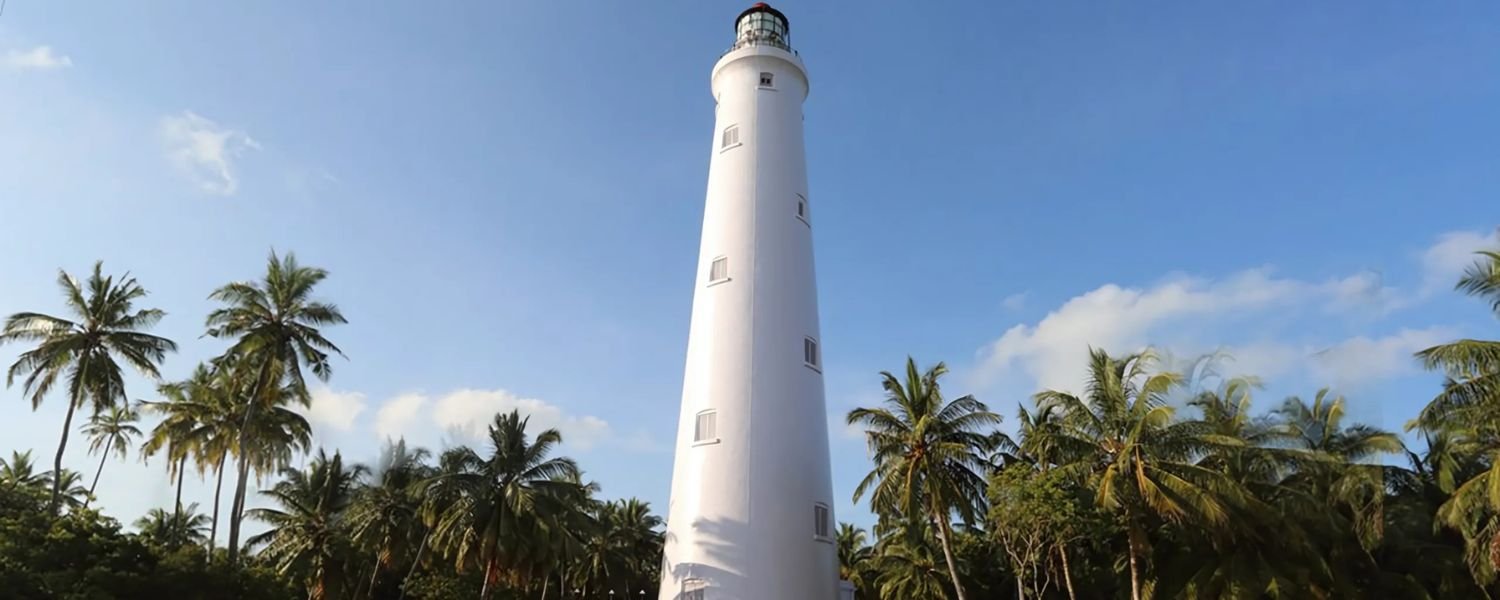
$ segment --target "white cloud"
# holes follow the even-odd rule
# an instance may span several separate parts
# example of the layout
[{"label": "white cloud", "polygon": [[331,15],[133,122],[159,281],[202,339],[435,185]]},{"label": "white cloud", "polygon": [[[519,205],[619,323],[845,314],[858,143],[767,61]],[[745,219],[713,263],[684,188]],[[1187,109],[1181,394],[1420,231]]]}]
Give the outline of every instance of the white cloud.
[{"label": "white cloud", "polygon": [[1315,354],[1313,369],[1321,380],[1341,388],[1357,388],[1367,383],[1416,372],[1420,368],[1413,356],[1415,352],[1452,340],[1457,334],[1446,327],[1432,327],[1423,329],[1404,329],[1392,335],[1373,339],[1363,336],[1348,339]]},{"label": "white cloud", "polygon": [[[1410,349],[1437,337],[1437,330],[1407,331],[1390,338],[1356,338],[1322,350],[1310,345],[1267,338],[1266,322],[1293,319],[1299,314],[1385,313],[1409,304],[1410,299],[1394,289],[1383,285],[1378,274],[1364,273],[1318,282],[1276,277],[1267,269],[1252,269],[1218,280],[1175,276],[1150,287],[1136,288],[1108,284],[1071,299],[1036,323],[1017,325],[981,351],[975,377],[982,386],[1016,373],[1028,377],[1037,389],[1079,390],[1084,377],[1086,351],[1092,347],[1125,354],[1148,346],[1188,354],[1225,350],[1234,360],[1222,369],[1229,374],[1249,374],[1270,377],[1303,369],[1344,382],[1406,372],[1397,362],[1410,363]],[[1221,347],[1208,338],[1214,329],[1236,324],[1260,339],[1237,346]],[[1378,352],[1378,357],[1366,359],[1355,356],[1357,352]]]},{"label": "white cloud", "polygon": [[375,426],[376,433],[383,439],[401,439],[416,427],[419,416],[419,412],[428,400],[420,394],[410,393],[398,396],[386,402],[376,413]]},{"label": "white cloud", "polygon": [[355,420],[366,406],[365,395],[358,392],[338,392],[326,387],[319,386],[311,391],[312,400],[307,411],[307,416],[311,421],[329,426],[340,431],[348,431],[352,429]]},{"label": "white cloud", "polygon": [[1474,254],[1477,250],[1493,248],[1500,245],[1500,231],[1491,232],[1487,235],[1472,231],[1459,231],[1442,234],[1435,243],[1424,251],[1421,257],[1423,272],[1423,292],[1428,294],[1453,288],[1464,269],[1476,262],[1477,258]]},{"label": "white cloud", "polygon": [[1016,311],[1022,309],[1025,305],[1029,292],[1020,292],[1006,297],[1002,302],[1002,306],[1009,311]]},{"label": "white cloud", "polygon": [[166,146],[168,158],[178,170],[194,180],[200,189],[207,193],[226,196],[235,194],[238,187],[233,161],[248,149],[260,149],[258,143],[242,131],[224,127],[189,110],[179,115],[170,115],[162,118],[159,125],[159,133]]},{"label": "white cloud", "polygon": [[8,50],[0,59],[0,66],[10,69],[19,70],[48,70],[71,67],[72,62],[69,56],[56,54],[50,46],[43,45],[25,51],[17,50]]},{"label": "white cloud", "polygon": [[588,415],[579,416],[566,413],[562,408],[538,399],[522,398],[504,389],[488,390],[462,389],[450,393],[436,400],[431,407],[432,423],[447,432],[454,432],[475,439],[484,437],[496,414],[519,410],[522,416],[531,418],[527,430],[532,433],[551,428],[559,430],[566,444],[582,449],[588,449],[609,437],[611,432],[609,424],[600,418]]}]

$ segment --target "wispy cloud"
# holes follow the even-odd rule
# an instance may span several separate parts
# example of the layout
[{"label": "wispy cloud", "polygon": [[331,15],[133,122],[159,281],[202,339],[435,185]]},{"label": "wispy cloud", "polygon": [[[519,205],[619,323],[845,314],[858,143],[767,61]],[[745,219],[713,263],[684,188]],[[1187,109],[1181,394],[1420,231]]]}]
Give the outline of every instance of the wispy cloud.
[{"label": "wispy cloud", "polygon": [[1016,311],[1025,307],[1029,292],[1021,292],[1008,296],[1003,299],[1001,304],[1004,309],[1011,311]]},{"label": "wispy cloud", "polygon": [[18,70],[50,70],[71,67],[73,62],[69,56],[57,54],[50,46],[43,45],[26,50],[9,50],[0,59],[0,65],[7,69]]},{"label": "wispy cloud", "polygon": [[243,131],[229,128],[189,111],[163,117],[159,124],[159,133],[166,147],[167,157],[178,170],[193,180],[203,192],[225,196],[233,195],[238,189],[234,161],[247,150],[260,149],[259,144]]}]

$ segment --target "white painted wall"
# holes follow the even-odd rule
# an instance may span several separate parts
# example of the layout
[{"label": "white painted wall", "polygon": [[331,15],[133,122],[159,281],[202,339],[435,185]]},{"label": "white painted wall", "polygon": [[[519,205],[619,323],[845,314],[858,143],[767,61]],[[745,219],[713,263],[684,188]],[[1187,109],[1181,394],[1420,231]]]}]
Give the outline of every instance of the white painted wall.
[{"label": "white painted wall", "polygon": [[[807,336],[820,341],[812,242],[816,218],[809,198],[808,221],[797,218],[798,195],[808,196],[801,106],[808,92],[806,69],[794,53],[765,45],[740,48],[723,56],[713,69],[712,88],[718,103],[678,431],[660,600],[678,600],[688,580],[702,580],[708,600],[830,600],[840,597],[836,551],[832,540],[814,538],[814,505],[829,506],[829,535],[835,532],[822,373],[804,365],[803,342]],[[718,442],[696,445],[693,439],[698,412],[717,410]],[[718,257],[729,257],[729,281],[709,286],[710,263]],[[725,127],[739,126],[739,147],[720,148]],[[762,89],[758,83],[762,72],[772,73],[774,89]]]}]

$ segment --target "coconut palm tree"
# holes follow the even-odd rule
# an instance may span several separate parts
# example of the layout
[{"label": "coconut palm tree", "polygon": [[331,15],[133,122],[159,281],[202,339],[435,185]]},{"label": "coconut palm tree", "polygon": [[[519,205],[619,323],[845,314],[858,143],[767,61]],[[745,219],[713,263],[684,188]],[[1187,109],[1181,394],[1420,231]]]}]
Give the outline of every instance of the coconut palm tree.
[{"label": "coconut palm tree", "polygon": [[348,512],[352,541],[371,549],[375,560],[370,573],[367,594],[373,598],[380,574],[395,567],[427,534],[420,516],[424,492],[434,471],[426,462],[431,454],[423,448],[408,449],[405,440],[386,444],[368,485],[359,490],[355,501]]},{"label": "coconut palm tree", "polygon": [[625,581],[627,595],[634,589],[640,589],[656,580],[664,541],[661,529],[664,523],[661,517],[651,513],[649,503],[632,497],[612,503],[615,507],[609,523],[628,572]]},{"label": "coconut palm tree", "polygon": [[52,484],[53,488],[59,491],[59,499],[60,507],[72,510],[83,508],[92,498],[90,491],[81,484],[84,478],[81,473],[68,469],[64,469],[59,477],[54,477],[51,471],[44,473],[48,478],[48,483]]},{"label": "coconut palm tree", "polygon": [[178,507],[170,511],[160,508],[154,508],[134,523],[140,535],[165,548],[173,549],[188,545],[202,544],[206,541],[205,530],[209,521],[208,517],[197,512],[197,504],[193,503],[184,508]]},{"label": "coconut palm tree", "polygon": [[868,599],[868,595],[876,574],[873,570],[874,555],[865,530],[848,523],[840,523],[835,538],[838,551],[841,579],[849,582],[855,586],[858,598]]},{"label": "coconut palm tree", "polygon": [[359,465],[345,466],[338,451],[330,458],[320,449],[305,470],[283,469],[283,478],[271,490],[262,493],[272,499],[280,508],[258,508],[247,511],[246,516],[262,521],[270,527],[267,531],[246,539],[249,547],[264,547],[260,555],[272,564],[283,577],[305,573],[309,599],[342,598],[345,584],[345,566],[352,553],[347,511],[354,501],[359,486],[368,469]]},{"label": "coconut palm tree", "polygon": [[930,541],[933,535],[929,530],[933,527],[925,516],[914,519],[894,516],[883,518],[884,522],[876,526],[879,539],[874,551],[873,568],[877,574],[878,597],[883,599],[922,600],[947,600],[949,593],[944,570]]},{"label": "coconut palm tree", "polygon": [[484,456],[465,446],[448,451],[443,458],[444,471],[439,475],[433,494],[445,502],[445,510],[435,519],[433,543],[446,549],[461,568],[472,566],[483,570],[482,598],[489,598],[503,579],[518,587],[524,584],[533,565],[531,560],[555,543],[555,533],[586,500],[591,489],[579,481],[581,474],[573,459],[549,456],[563,440],[556,429],[546,429],[531,439],[526,430],[529,420],[514,412],[497,415],[488,430],[489,450]]},{"label": "coconut palm tree", "polygon": [[971,395],[945,403],[937,380],[948,371],[942,362],[921,373],[913,359],[908,358],[904,383],[889,371],[881,373],[887,398],[880,408],[857,408],[848,414],[847,423],[865,427],[868,446],[873,455],[874,469],[857,485],[853,498],[857,502],[868,493],[872,510],[883,517],[892,515],[923,516],[932,521],[932,532],[937,536],[958,600],[965,598],[952,551],[951,517],[956,514],[966,523],[973,523],[980,514],[985,491],[984,471],[987,458],[997,443],[990,431],[1001,419]]},{"label": "coconut palm tree", "polygon": [[[322,335],[319,327],[347,323],[336,305],[313,300],[313,291],[327,276],[326,270],[300,265],[292,253],[280,258],[272,251],[262,281],[230,283],[214,291],[209,298],[225,304],[208,315],[208,336],[235,340],[219,364],[236,371],[235,378],[244,386],[237,391],[249,399],[242,417],[242,435],[250,431],[254,420],[286,397],[281,391],[287,389],[295,401],[305,406],[311,401],[303,373],[304,365],[325,382],[331,375],[330,354],[343,355],[338,347]],[[251,462],[242,453],[230,515],[229,557],[232,564],[238,560],[238,541]]]},{"label": "coconut palm tree", "polygon": [[110,407],[108,411],[93,415],[82,431],[90,440],[89,453],[97,452],[102,456],[89,490],[90,497],[94,494],[107,458],[112,451],[122,459],[127,457],[135,439],[141,437],[141,432],[135,425],[139,414],[128,405]]},{"label": "coconut palm tree", "polygon": [[0,456],[0,484],[13,489],[20,488],[39,490],[44,490],[50,482],[50,472],[35,472],[35,463],[31,456],[31,450],[24,452],[12,451],[9,461]]},{"label": "coconut palm tree", "polygon": [[[176,495],[174,503],[174,517],[180,513],[182,508],[182,492],[187,460],[201,454],[202,450],[198,447],[205,432],[202,422],[206,397],[213,392],[208,368],[200,363],[187,381],[162,383],[157,388],[164,401],[143,401],[139,403],[142,408],[163,416],[162,420],[153,428],[141,450],[143,457],[149,458],[163,451],[167,454],[168,476],[176,480]],[[199,472],[203,472],[203,461],[199,461]]]},{"label": "coconut palm tree", "polygon": [[1176,524],[1192,522],[1215,531],[1225,528],[1234,507],[1250,503],[1244,491],[1221,472],[1193,463],[1194,458],[1210,452],[1216,445],[1234,442],[1210,436],[1200,421],[1174,421],[1174,410],[1168,403],[1168,394],[1178,386],[1181,377],[1173,373],[1152,371],[1154,355],[1148,352],[1115,359],[1102,350],[1091,349],[1087,393],[1084,397],[1050,389],[1034,396],[1039,409],[1059,412],[1059,426],[1045,433],[1056,438],[1049,443],[1066,456],[1063,467],[1089,482],[1099,505],[1113,515],[1127,535],[1132,599],[1142,597],[1142,562],[1149,554],[1152,517]]},{"label": "coconut palm tree", "polygon": [[[60,473],[75,410],[87,404],[97,413],[127,402],[120,360],[153,380],[160,379],[158,368],[167,353],[177,350],[174,341],[144,333],[166,314],[158,309],[136,309],[134,303],[148,294],[128,273],[119,281],[102,275],[102,262],[96,262],[90,277],[82,283],[61,270],[57,281],[73,320],[34,312],[22,312],[11,315],[0,332],[0,346],[13,342],[36,342],[35,346],[21,354],[7,371],[7,387],[19,376],[24,376],[23,394],[29,396],[34,411],[60,380],[65,382],[68,396],[66,415],[52,470]],[[60,479],[54,482],[51,505],[56,512],[62,491]]]},{"label": "coconut palm tree", "polygon": [[[1500,569],[1500,340],[1463,339],[1424,350],[1417,355],[1428,369],[1441,371],[1447,376],[1442,390],[1406,428],[1422,430],[1430,438],[1444,439],[1445,459],[1435,465],[1434,475],[1442,491],[1450,495],[1438,509],[1437,518],[1446,527],[1460,533],[1465,541],[1465,558],[1475,579],[1486,586],[1494,582]],[[1500,249],[1477,252],[1478,260],[1464,271],[1455,288],[1489,304],[1496,317],[1500,319]]]}]

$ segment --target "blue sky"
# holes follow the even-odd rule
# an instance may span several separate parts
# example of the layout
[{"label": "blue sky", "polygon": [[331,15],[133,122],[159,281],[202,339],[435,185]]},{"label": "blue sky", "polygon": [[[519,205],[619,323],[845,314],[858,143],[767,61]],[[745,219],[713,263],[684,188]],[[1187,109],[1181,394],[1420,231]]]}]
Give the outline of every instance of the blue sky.
[{"label": "blue sky", "polygon": [[[728,43],[739,2],[354,3],[67,3],[9,0],[0,27],[0,310],[59,311],[55,269],[81,273],[101,257],[110,271],[132,271],[170,314],[157,331],[182,343],[164,371],[177,379],[225,345],[199,336],[214,286],[257,275],[272,247],[333,272],[323,291],[352,321],[327,333],[349,353],[312,409],[319,442],[368,461],[387,432],[433,447],[471,435],[496,408],[522,407],[566,434],[572,453],[610,496],[638,495],[664,510],[712,125],[708,70]],[[940,7],[867,3],[782,3],[813,81],[806,120],[839,516],[867,523],[847,497],[867,466],[862,441],[838,424],[849,408],[879,399],[877,371],[898,368],[907,354],[952,366],[949,393],[974,393],[1008,417],[1038,387],[1075,387],[1089,343],[1123,353],[1153,343],[1180,357],[1222,348],[1238,357],[1230,369],[1265,375],[1261,406],[1331,384],[1348,394],[1355,418],[1397,430],[1438,383],[1409,361],[1411,351],[1455,337],[1498,335],[1483,305],[1446,291],[1474,248],[1494,244],[1500,212],[1500,6],[1490,3],[1196,4],[947,3]],[[172,497],[160,462],[109,465],[100,486],[104,508],[128,521]],[[0,450],[32,447],[49,460],[63,416],[57,397],[33,413],[15,388],[0,391]],[[95,464],[76,437],[66,464],[89,472]],[[212,488],[193,481],[188,495],[207,505]],[[132,397],[154,398],[150,384],[133,379]]]}]

